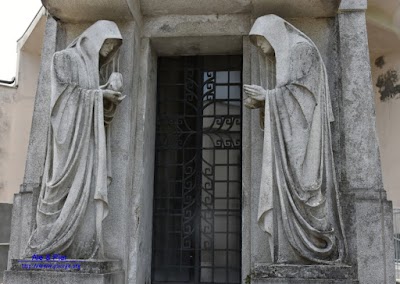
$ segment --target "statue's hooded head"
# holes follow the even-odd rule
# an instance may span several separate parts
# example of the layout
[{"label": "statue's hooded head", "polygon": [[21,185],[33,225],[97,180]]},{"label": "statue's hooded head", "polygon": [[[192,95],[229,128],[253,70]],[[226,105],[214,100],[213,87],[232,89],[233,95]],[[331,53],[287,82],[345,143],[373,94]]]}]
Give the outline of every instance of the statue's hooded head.
[{"label": "statue's hooded head", "polygon": [[277,87],[285,85],[289,81],[291,76],[289,68],[290,64],[291,47],[296,41],[295,37],[302,38],[314,47],[315,47],[311,40],[306,35],[286,21],[278,16],[272,14],[260,17],[256,20],[250,32],[250,39],[253,44],[258,47],[267,55],[273,55],[275,52],[276,64],[276,75]]},{"label": "statue's hooded head", "polygon": [[[253,44],[258,47],[267,55],[271,55],[275,54],[276,64],[276,87],[281,87],[297,80],[301,78],[303,86],[315,93],[319,93],[322,91],[319,88],[321,81],[324,89],[324,93],[329,97],[329,89],[325,66],[320,53],[314,43],[309,37],[292,25],[283,19],[275,15],[271,14],[258,18],[255,22],[250,32],[250,39]],[[296,47],[299,43],[308,45],[308,51],[306,56],[292,56],[291,52],[296,52]],[[333,120],[333,116],[329,98],[327,100],[328,108],[328,113],[331,121]],[[297,62],[293,62],[293,58],[297,58]]]},{"label": "statue's hooded head", "polygon": [[282,67],[286,65],[287,67],[289,52],[289,41],[288,32],[286,28],[286,21],[274,14],[263,16],[258,18],[253,25],[249,35],[251,41],[255,46],[259,47],[264,54],[271,55],[275,54],[277,64],[276,69],[277,67],[277,86],[285,84],[287,81],[287,71]]},{"label": "statue's hooded head", "polygon": [[101,20],[95,23],[87,29],[67,47],[70,48],[76,48],[80,50],[80,52],[92,60],[98,61],[98,69],[112,60],[122,43],[122,37],[117,25],[113,21]]}]

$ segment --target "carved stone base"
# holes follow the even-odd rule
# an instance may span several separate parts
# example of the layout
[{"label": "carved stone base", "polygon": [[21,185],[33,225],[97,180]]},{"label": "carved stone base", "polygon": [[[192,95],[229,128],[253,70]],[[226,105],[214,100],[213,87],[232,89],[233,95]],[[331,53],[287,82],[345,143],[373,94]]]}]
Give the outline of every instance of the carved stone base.
[{"label": "carved stone base", "polygon": [[322,265],[289,265],[271,264],[273,265],[265,264],[258,264],[254,270],[253,274],[251,276],[251,284],[267,284],[271,283],[278,284],[295,283],[304,284],[308,283],[317,284],[358,284],[359,282],[355,279],[352,267],[343,265],[338,266]]},{"label": "carved stone base", "polygon": [[123,270],[122,271],[121,261],[117,260],[76,260],[54,261],[34,261],[13,259],[11,270],[5,271],[4,276],[4,284],[18,284],[23,283],[42,284],[71,284],[75,283],[88,284],[117,284],[124,283],[125,274]]}]

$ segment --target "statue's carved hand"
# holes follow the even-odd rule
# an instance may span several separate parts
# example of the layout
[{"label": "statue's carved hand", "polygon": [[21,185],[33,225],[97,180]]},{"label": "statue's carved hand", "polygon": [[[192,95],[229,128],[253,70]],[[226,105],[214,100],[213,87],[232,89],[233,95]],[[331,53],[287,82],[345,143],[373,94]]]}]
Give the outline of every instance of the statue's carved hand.
[{"label": "statue's carved hand", "polygon": [[256,101],[265,101],[265,99],[267,95],[267,91],[261,87],[257,85],[243,85],[244,91],[249,98]]},{"label": "statue's carved hand", "polygon": [[119,104],[126,96],[124,95],[120,92],[108,89],[104,89],[103,91],[102,89],[103,98],[106,99],[111,102],[115,104]]}]

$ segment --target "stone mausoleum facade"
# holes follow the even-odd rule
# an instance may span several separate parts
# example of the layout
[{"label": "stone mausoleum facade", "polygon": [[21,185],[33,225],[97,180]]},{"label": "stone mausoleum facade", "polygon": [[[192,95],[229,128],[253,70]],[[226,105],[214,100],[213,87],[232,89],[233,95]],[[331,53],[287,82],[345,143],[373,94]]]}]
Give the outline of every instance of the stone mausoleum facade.
[{"label": "stone mausoleum facade", "polygon": [[[378,283],[394,283],[393,250],[392,206],[383,187],[375,120],[374,100],[366,27],[367,0],[292,1],[286,0],[180,0],[157,1],[152,0],[74,1],[43,0],[48,13],[23,186],[14,200],[8,269],[5,273],[4,283]],[[50,264],[56,254],[66,256],[68,261],[79,264],[80,269],[48,269],[34,265],[41,261],[37,255],[52,256],[43,264]],[[86,201],[82,201],[85,185],[92,188]],[[59,175],[66,185],[52,180]],[[88,237],[91,228],[95,230],[95,238]],[[27,259],[33,262],[27,270]]]}]

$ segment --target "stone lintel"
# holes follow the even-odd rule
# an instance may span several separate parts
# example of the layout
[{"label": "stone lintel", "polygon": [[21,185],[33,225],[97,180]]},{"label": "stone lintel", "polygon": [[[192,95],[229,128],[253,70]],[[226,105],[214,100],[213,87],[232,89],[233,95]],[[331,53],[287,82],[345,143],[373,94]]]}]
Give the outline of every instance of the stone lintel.
[{"label": "stone lintel", "polygon": [[339,4],[339,0],[323,0],[325,1],[309,0],[257,0],[187,0],[183,1],[179,0],[166,0],[162,1],[154,0],[141,0],[141,7],[143,15],[147,16],[164,15],[208,15],[215,14],[219,15],[226,14],[238,14],[245,13],[250,14],[255,18],[264,15],[272,13],[285,18],[292,17],[332,17],[336,15]]},{"label": "stone lintel", "polygon": [[268,14],[275,14],[281,17],[286,18],[302,18],[304,17],[317,18],[334,17],[337,13],[339,4],[338,0],[309,1],[305,0],[295,0],[297,1],[289,0],[251,0],[252,5],[252,9],[254,18],[260,17],[260,16]]},{"label": "stone lintel", "polygon": [[[133,20],[137,22],[141,25],[142,17],[170,15],[209,15],[244,14],[250,15],[254,18],[268,14],[275,14],[285,18],[290,18],[294,17],[298,18],[307,17],[315,18],[320,17],[334,17],[337,13],[339,5],[339,0],[295,0],[226,0],[187,0],[183,1],[179,0],[100,0],[95,1],[87,0],[76,0],[72,1],[56,0],[41,0],[44,6],[52,16],[64,22],[78,23],[83,22],[93,22],[100,19],[118,21],[129,21]],[[350,5],[345,4],[343,10]]]},{"label": "stone lintel", "polygon": [[242,54],[242,36],[211,36],[207,37],[203,37],[175,37],[155,38],[151,39],[151,44],[158,56],[175,56],[198,55],[204,55],[211,54],[215,55],[224,54]]},{"label": "stone lintel", "polygon": [[144,19],[143,32],[143,36],[151,38],[166,37],[177,37],[200,36],[212,36],[247,35],[251,27],[251,20],[249,15],[243,14],[229,15],[173,15],[167,16],[147,17]]}]

